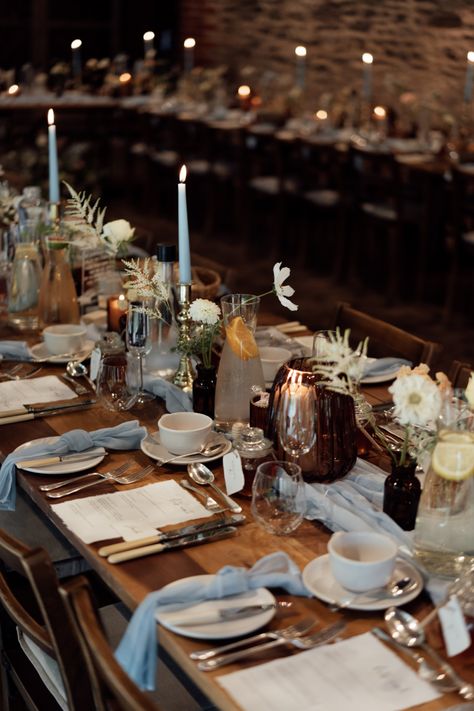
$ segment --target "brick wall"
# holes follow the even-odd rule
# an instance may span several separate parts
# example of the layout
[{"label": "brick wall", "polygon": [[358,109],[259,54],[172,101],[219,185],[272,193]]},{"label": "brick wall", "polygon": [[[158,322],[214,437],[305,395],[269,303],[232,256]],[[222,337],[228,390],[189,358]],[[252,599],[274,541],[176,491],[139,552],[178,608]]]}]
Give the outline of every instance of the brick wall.
[{"label": "brick wall", "polygon": [[375,95],[381,102],[396,84],[397,91],[415,91],[420,97],[429,98],[434,92],[452,101],[462,97],[468,50],[474,50],[474,0],[182,0],[181,29],[183,36],[192,35],[197,39],[196,58],[202,65],[225,64],[236,71],[246,65],[252,65],[260,72],[267,68],[280,73],[293,71],[295,46],[303,43],[307,48],[307,81],[313,93],[331,91],[351,86],[360,90],[362,73],[360,57],[363,51],[370,51],[374,56],[373,72]]}]

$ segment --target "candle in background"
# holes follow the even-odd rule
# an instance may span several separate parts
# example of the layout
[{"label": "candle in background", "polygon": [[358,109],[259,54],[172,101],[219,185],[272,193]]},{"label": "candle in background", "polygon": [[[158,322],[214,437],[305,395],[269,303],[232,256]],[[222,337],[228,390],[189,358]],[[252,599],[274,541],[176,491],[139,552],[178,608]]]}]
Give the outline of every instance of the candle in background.
[{"label": "candle in background", "polygon": [[120,333],[124,330],[126,323],[126,318],[128,307],[128,302],[126,297],[123,293],[116,296],[112,296],[107,299],[107,331],[114,331]]},{"label": "candle in background", "polygon": [[251,88],[247,85],[241,85],[238,89],[237,94],[239,99],[240,107],[243,111],[249,110],[250,106]]},{"label": "candle in background", "polygon": [[82,72],[81,55],[81,50],[82,42],[80,39],[76,39],[71,42],[72,60],[72,72],[74,77],[76,78],[80,77]]},{"label": "candle in background", "polygon": [[186,284],[191,282],[191,274],[190,251],[189,234],[187,210],[186,195],[186,185],[185,185],[187,170],[184,164],[179,172],[178,197],[178,238],[179,260],[179,279],[181,284]]},{"label": "candle in background", "polygon": [[194,50],[196,43],[195,38],[186,38],[183,43],[184,49],[184,72],[191,72],[194,66]]},{"label": "candle in background", "polygon": [[328,122],[328,113],[325,109],[320,109],[315,113],[314,118],[316,122],[316,126],[318,131],[323,131],[327,128]]},{"label": "candle in background", "polygon": [[381,106],[375,106],[373,112],[373,118],[378,131],[381,136],[385,138],[387,131],[387,112],[385,108]]},{"label": "candle in background", "polygon": [[369,53],[365,53],[362,55],[363,69],[363,82],[362,95],[364,99],[370,102],[372,95],[372,73],[373,55]]},{"label": "candle in background", "polygon": [[306,58],[307,52],[306,47],[302,46],[298,46],[294,49],[296,57],[296,84],[303,90],[305,89],[306,73]]},{"label": "candle in background", "polygon": [[469,51],[467,54],[467,61],[465,82],[464,91],[464,100],[467,104],[471,101],[472,97],[474,77],[474,51]]},{"label": "candle in background", "polygon": [[150,55],[148,54],[154,52],[154,41],[155,35],[153,31],[148,31],[143,34],[144,48],[144,55],[145,59]]},{"label": "candle in background", "polygon": [[49,158],[49,203],[59,203],[59,187],[58,164],[56,133],[56,127],[54,123],[54,113],[53,109],[49,109],[48,114],[48,136]]},{"label": "candle in background", "polygon": [[8,89],[7,93],[8,93],[9,96],[14,96],[18,94],[19,92],[19,85],[15,84],[12,84]]}]

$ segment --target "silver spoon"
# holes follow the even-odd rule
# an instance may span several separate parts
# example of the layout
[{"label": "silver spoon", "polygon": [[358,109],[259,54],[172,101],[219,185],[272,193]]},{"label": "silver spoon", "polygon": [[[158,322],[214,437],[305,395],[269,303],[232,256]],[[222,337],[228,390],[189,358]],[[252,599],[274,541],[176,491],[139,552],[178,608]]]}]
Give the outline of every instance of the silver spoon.
[{"label": "silver spoon", "polygon": [[238,513],[242,511],[242,507],[236,503],[213,483],[214,481],[214,475],[212,471],[202,463],[190,463],[187,468],[189,476],[197,483],[203,485],[210,485],[213,490],[226,501],[227,506],[234,512]]},{"label": "silver spoon", "polygon": [[157,459],[156,464],[159,467],[190,456],[201,455],[207,457],[215,457],[221,453],[227,446],[227,441],[212,441],[203,443],[199,449],[190,453],[176,455],[168,459]]},{"label": "silver spoon", "polygon": [[391,637],[397,642],[407,647],[420,647],[431,656],[433,660],[437,663],[448,679],[456,685],[456,689],[461,696],[468,700],[474,700],[474,685],[467,682],[459,676],[452,666],[437,653],[426,641],[425,633],[420,623],[417,619],[407,612],[398,608],[390,607],[385,614],[385,620]]},{"label": "silver spoon", "polygon": [[79,361],[69,361],[66,366],[66,370],[69,375],[75,378],[80,377],[84,377],[94,392],[95,390],[95,385],[93,381],[89,378],[88,373],[87,367],[83,363]]},{"label": "silver spoon", "polygon": [[335,602],[332,604],[330,609],[337,610],[346,608],[355,602],[360,598],[367,596],[373,596],[374,601],[387,598],[388,597],[395,598],[408,593],[417,587],[417,581],[410,577],[407,576],[397,580],[390,580],[384,587],[380,587],[355,594],[339,603]]}]

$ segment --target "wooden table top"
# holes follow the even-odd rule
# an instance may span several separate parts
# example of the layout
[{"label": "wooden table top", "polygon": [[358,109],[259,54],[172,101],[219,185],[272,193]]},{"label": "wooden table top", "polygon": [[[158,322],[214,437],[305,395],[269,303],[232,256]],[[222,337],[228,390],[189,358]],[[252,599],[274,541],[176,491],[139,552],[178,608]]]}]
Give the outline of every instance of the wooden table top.
[{"label": "wooden table top", "polygon": [[[186,549],[171,551],[113,566],[96,554],[100,544],[87,545],[68,531],[52,510],[50,502],[39,489],[39,485],[53,481],[53,477],[34,475],[19,470],[17,477],[18,483],[44,513],[71,542],[116,594],[130,609],[134,609],[149,592],[178,579],[192,575],[215,572],[227,564],[249,567],[264,555],[280,550],[286,551],[302,569],[312,559],[326,553],[329,531],[317,522],[304,521],[292,536],[276,537],[261,529],[252,519],[248,499],[238,498],[248,519],[234,537]],[[1,448],[4,455],[28,440],[40,437],[58,435],[75,428],[94,430],[100,427],[111,426],[136,417],[151,431],[157,430],[156,422],[163,410],[162,404],[157,401],[147,405],[145,409],[122,414],[110,412],[97,404],[89,409],[31,421],[1,426]],[[248,667],[252,662],[235,664],[214,672],[200,672],[189,658],[189,652],[202,648],[205,644],[176,635],[159,627],[159,642],[183,670],[217,707],[225,711],[235,711],[241,707],[217,684],[217,676]],[[325,625],[343,615],[348,623],[344,637],[364,632],[383,621],[382,612],[364,613],[347,610],[339,613],[330,612],[326,605],[316,599],[293,598],[293,607],[288,615],[277,615],[270,626],[276,628],[290,624],[309,613],[315,616]],[[184,471],[180,466],[159,469],[140,483],[127,487],[121,486],[120,490],[182,476]],[[131,458],[139,465],[149,464],[149,458],[140,451],[127,452],[111,452],[107,458],[107,468]],[[474,682],[473,654],[470,650],[452,660],[458,671]],[[459,695],[451,693],[434,702],[416,707],[424,711],[434,711],[460,703]],[[406,606],[413,614],[422,617],[432,605],[423,593],[419,598]],[[384,387],[372,386],[367,388],[368,399],[374,404],[386,401],[388,393]],[[82,495],[89,496],[112,492],[117,486],[105,481],[90,491],[86,490]],[[443,652],[443,646],[438,625],[429,626],[428,639]],[[223,485],[221,465],[213,465],[218,484]],[[41,374],[62,372],[57,366],[46,366]],[[289,652],[285,650],[268,656],[269,660]],[[278,595],[278,599],[292,599],[289,595]]]}]

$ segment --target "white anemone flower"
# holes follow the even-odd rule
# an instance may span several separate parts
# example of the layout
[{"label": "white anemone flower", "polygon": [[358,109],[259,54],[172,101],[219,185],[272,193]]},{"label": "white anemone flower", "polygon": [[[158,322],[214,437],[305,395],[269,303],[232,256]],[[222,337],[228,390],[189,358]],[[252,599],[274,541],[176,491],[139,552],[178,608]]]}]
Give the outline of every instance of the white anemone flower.
[{"label": "white anemone flower", "polygon": [[472,372],[467,386],[465,392],[465,396],[469,405],[469,406],[473,411],[474,409],[474,372]]},{"label": "white anemone flower", "polygon": [[435,382],[420,374],[415,373],[398,377],[389,389],[394,401],[394,414],[401,424],[424,426],[433,421],[438,417],[441,407],[441,396]]},{"label": "white anemone flower", "polygon": [[123,219],[118,219],[104,224],[101,236],[111,251],[115,253],[118,252],[124,243],[129,242],[134,239],[135,228],[132,228],[129,222]]},{"label": "white anemone flower", "polygon": [[193,301],[190,306],[190,316],[193,321],[204,324],[211,325],[217,324],[220,318],[220,307],[210,300],[198,298]]},{"label": "white anemone flower", "polygon": [[281,304],[292,311],[298,310],[298,305],[294,304],[288,297],[294,296],[295,291],[290,285],[283,285],[283,282],[290,276],[290,269],[287,267],[281,268],[282,262],[276,263],[273,268],[274,280],[274,290]]}]

